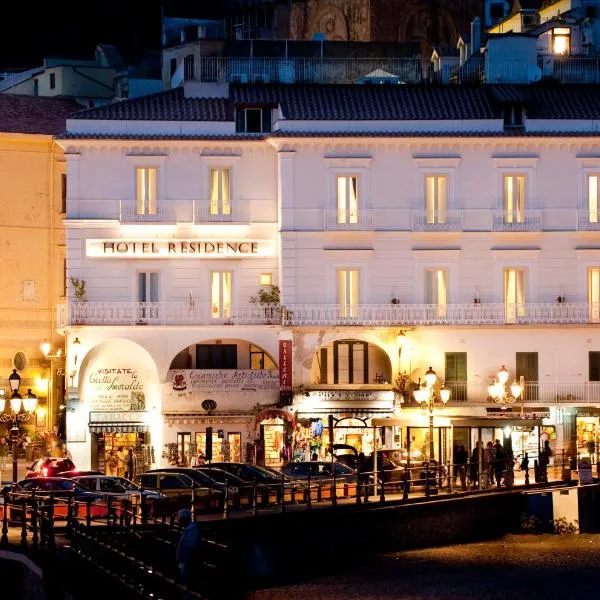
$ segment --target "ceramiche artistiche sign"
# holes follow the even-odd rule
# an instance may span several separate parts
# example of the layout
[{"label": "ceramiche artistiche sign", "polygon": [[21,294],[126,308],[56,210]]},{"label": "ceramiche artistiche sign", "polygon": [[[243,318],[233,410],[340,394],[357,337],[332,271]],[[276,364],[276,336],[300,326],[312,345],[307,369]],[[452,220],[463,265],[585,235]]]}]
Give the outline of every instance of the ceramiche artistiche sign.
[{"label": "ceramiche artistiche sign", "polygon": [[274,255],[274,242],[269,240],[149,240],[104,239],[86,239],[86,256],[91,257],[116,258],[184,258],[195,259],[238,258],[253,258],[270,257]]},{"label": "ceramiche artistiche sign", "polygon": [[85,401],[90,411],[136,411],[145,410],[145,403],[144,384],[135,368],[103,367],[92,370],[87,377],[85,384]]},{"label": "ceramiche artistiche sign", "polygon": [[279,385],[279,374],[277,370],[254,370],[244,369],[240,370],[232,369],[219,370],[214,368],[207,370],[170,370],[168,375],[170,388],[176,392],[227,392],[255,391],[264,390],[277,390]]}]

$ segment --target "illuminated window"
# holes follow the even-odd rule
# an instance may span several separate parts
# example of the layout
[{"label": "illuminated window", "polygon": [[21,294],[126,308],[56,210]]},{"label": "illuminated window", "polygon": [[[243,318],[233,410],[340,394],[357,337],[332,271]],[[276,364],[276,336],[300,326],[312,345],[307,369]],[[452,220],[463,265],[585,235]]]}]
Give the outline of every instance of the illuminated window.
[{"label": "illuminated window", "polygon": [[554,28],[552,33],[553,37],[553,50],[554,54],[564,55],[569,54],[570,50],[570,28]]},{"label": "illuminated window", "polygon": [[435,309],[439,317],[444,317],[445,315],[447,300],[447,280],[446,271],[442,269],[432,269],[426,271],[426,294],[425,303],[431,305],[436,305]]},{"label": "illuminated window", "polygon": [[445,223],[446,219],[447,193],[447,176],[443,175],[437,175],[435,176],[429,175],[425,177],[425,194],[426,218],[428,224]]},{"label": "illuminated window", "polygon": [[154,167],[136,167],[136,211],[138,215],[157,215],[157,169]]},{"label": "illuminated window", "polygon": [[352,270],[337,270],[338,286],[337,292],[338,294],[338,303],[340,306],[340,316],[344,318],[349,317],[356,317],[358,312],[359,292],[359,270],[356,269]]},{"label": "illuminated window", "polygon": [[525,175],[513,175],[505,174],[503,180],[503,209],[505,212],[505,219],[506,223],[520,223],[524,222],[525,197]]},{"label": "illuminated window", "polygon": [[525,271],[521,269],[515,269],[511,268],[504,271],[504,297],[506,318],[507,322],[515,322],[517,317],[521,317],[525,315]]},{"label": "illuminated window", "polygon": [[272,274],[270,273],[262,273],[260,276],[260,285],[272,285]]},{"label": "illuminated window", "polygon": [[600,321],[600,267],[595,267],[588,270],[588,297],[590,320],[595,321]]},{"label": "illuminated window", "polygon": [[264,370],[262,369],[273,370],[277,368],[277,367],[272,359],[259,347],[251,344],[249,345],[250,353],[250,369],[255,370]]},{"label": "illuminated window", "polygon": [[228,271],[223,272],[211,272],[211,317],[215,319],[231,318],[231,306],[232,292],[231,287],[232,273]]},{"label": "illuminated window", "polygon": [[368,343],[360,341],[349,340],[345,341],[334,342],[333,350],[334,366],[334,384],[368,384]]},{"label": "illuminated window", "polygon": [[231,215],[230,180],[230,168],[212,168],[210,171],[210,215]]},{"label": "illuminated window", "polygon": [[599,192],[599,180],[600,176],[597,174],[590,174],[588,177],[588,219],[590,223],[598,223]]},{"label": "illuminated window", "polygon": [[356,176],[337,176],[337,223],[342,224],[358,224],[358,180]]}]

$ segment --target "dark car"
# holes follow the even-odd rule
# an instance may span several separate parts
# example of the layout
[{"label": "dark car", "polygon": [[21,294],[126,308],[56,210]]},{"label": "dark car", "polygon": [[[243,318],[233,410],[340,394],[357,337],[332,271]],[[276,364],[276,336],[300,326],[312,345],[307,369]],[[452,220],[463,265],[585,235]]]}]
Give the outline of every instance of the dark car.
[{"label": "dark car", "polygon": [[74,463],[68,458],[45,457],[37,459],[29,468],[25,478],[50,477],[62,477],[64,472],[74,471],[76,468]]},{"label": "dark car", "polygon": [[209,472],[208,468],[200,467],[195,468],[187,467],[167,467],[160,469],[148,470],[147,473],[157,472],[174,473],[182,473],[194,480],[198,487],[207,488],[221,492],[224,492],[225,484],[225,476],[229,474],[228,487],[228,495],[235,496],[239,494],[240,488],[245,482],[234,475],[226,473],[220,469],[212,468]]},{"label": "dark car", "polygon": [[289,463],[283,468],[283,473],[287,476],[293,479],[298,479],[307,480],[310,474],[310,479],[333,479],[334,472],[337,480],[351,483],[357,482],[357,472],[353,469],[339,462],[323,461],[302,461]]},{"label": "dark car", "polygon": [[35,477],[19,481],[10,488],[9,495],[10,501],[14,501],[35,492],[37,499],[52,496],[57,499],[65,500],[71,497],[80,502],[94,501],[102,499],[101,494],[88,491],[74,480],[60,477]]}]

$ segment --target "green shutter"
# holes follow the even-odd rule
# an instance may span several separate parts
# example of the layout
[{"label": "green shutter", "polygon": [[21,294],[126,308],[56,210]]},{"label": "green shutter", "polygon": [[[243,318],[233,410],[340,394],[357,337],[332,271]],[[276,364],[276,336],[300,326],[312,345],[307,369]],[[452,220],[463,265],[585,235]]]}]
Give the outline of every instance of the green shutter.
[{"label": "green shutter", "polygon": [[445,354],[445,381],[467,381],[467,352],[450,352]]}]

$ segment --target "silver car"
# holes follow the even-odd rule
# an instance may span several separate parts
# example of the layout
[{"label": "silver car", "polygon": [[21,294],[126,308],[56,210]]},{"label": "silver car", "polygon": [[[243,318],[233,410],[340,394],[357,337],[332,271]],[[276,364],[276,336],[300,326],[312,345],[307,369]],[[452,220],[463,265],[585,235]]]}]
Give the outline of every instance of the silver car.
[{"label": "silver car", "polygon": [[149,490],[141,490],[140,487],[131,481],[123,477],[103,475],[85,475],[71,478],[81,485],[87,491],[100,493],[106,498],[110,497],[114,499],[138,499],[143,492],[145,499],[151,499],[156,500],[165,497],[157,491]]}]

